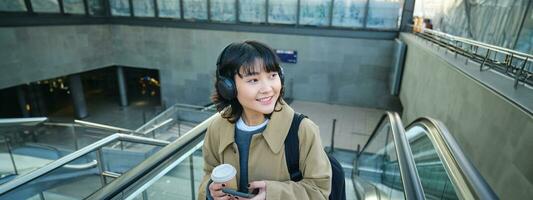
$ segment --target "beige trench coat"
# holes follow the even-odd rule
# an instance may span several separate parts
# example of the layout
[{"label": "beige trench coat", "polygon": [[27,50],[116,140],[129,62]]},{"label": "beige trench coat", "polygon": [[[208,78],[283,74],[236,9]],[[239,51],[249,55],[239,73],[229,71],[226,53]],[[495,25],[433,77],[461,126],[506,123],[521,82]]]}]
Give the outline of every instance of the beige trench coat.
[{"label": "beige trench coat", "polygon": [[[286,164],[284,142],[292,121],[294,110],[285,103],[282,105],[277,105],[276,110],[282,109],[281,111],[273,113],[269,122],[264,132],[254,135],[251,140],[248,165],[249,182],[262,180],[266,181],[266,199],[270,200],[279,199],[328,199],[330,191],[332,174],[330,163],[322,146],[318,126],[314,124],[311,120],[305,119],[301,122],[298,133],[300,145],[300,153],[299,157],[300,169],[303,174],[303,180],[296,182],[290,181],[290,177]],[[204,168],[204,176],[200,185],[198,199],[201,200],[206,200],[206,190],[213,168],[221,164],[227,163],[236,167],[237,171],[237,180],[239,180],[240,169],[239,164],[239,155],[237,146],[234,140],[235,124],[230,123],[219,115],[210,125],[207,131],[203,147]]]}]

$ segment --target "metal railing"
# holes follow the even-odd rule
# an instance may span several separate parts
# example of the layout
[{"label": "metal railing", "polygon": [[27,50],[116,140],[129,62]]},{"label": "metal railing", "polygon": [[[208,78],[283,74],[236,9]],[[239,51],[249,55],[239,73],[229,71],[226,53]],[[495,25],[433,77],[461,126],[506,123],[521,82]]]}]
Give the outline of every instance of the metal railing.
[{"label": "metal railing", "polygon": [[[157,180],[170,170],[187,158],[195,151],[200,148],[203,142],[203,136],[209,125],[219,114],[216,113],[189,131],[179,138],[156,153],[103,188],[89,196],[87,199],[132,199],[137,195],[141,194],[145,195],[145,190]],[[194,184],[191,184],[193,196],[194,198]],[[194,182],[194,177],[191,175],[191,182]]]},{"label": "metal railing", "polygon": [[7,126],[19,125],[28,126],[33,126],[44,122],[48,120],[48,118],[46,117],[36,117],[32,118],[6,118],[0,119],[0,127]]},{"label": "metal railing", "polygon": [[[152,137],[155,138],[157,133],[165,132],[169,129],[174,126],[178,126],[178,136],[181,136],[181,126],[184,121],[189,122],[195,124],[200,122],[204,120],[215,112],[214,107],[206,107],[194,105],[184,104],[175,104],[159,114],[155,117],[147,122],[134,131],[144,134],[152,134]],[[204,117],[195,117],[185,116],[184,112],[190,113],[194,113],[202,115]],[[192,118],[199,118],[197,119],[190,119]]]},{"label": "metal railing", "polygon": [[471,60],[479,63],[479,70],[484,71],[495,70],[513,79],[514,79],[514,86],[515,90],[520,84],[531,86],[533,86],[533,55],[481,42],[470,39],[460,37],[429,29],[415,27],[411,26],[415,30],[415,34],[421,37],[447,49],[453,52],[457,56],[458,54],[468,58],[466,61]]},{"label": "metal railing", "polygon": [[[115,177],[116,173],[106,171],[102,161],[103,159],[102,148],[107,145],[118,141],[122,142],[123,141],[158,146],[166,146],[171,142],[153,139],[117,133],[116,133],[98,141],[77,151],[63,157],[29,173],[16,178],[13,180],[0,186],[0,199],[14,199],[12,197],[17,195],[17,189],[22,187],[32,181],[44,176],[54,170],[64,167],[72,169],[84,169],[97,166],[102,185],[108,184],[106,183],[105,176]],[[81,157],[92,152],[96,152],[96,160],[85,164],[71,165],[68,164]],[[22,188],[20,191],[24,191]]]}]

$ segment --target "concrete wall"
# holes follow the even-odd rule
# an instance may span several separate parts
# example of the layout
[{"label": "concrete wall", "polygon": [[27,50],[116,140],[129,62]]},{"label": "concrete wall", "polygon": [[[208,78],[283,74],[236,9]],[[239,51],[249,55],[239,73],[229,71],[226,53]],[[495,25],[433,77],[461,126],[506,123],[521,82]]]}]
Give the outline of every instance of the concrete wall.
[{"label": "concrete wall", "polygon": [[108,26],[55,26],[53,27],[30,27],[8,28],[0,28],[0,89],[26,83],[90,70],[112,65],[111,56],[112,48],[109,38],[111,34]]},{"label": "concrete wall", "polygon": [[86,26],[58,26],[7,28],[0,28],[0,45],[12,48],[14,52],[1,52],[0,59],[2,70],[0,81],[0,89],[18,84],[114,65],[159,69],[160,75],[163,101],[167,106],[177,102],[201,105],[209,103],[213,85],[216,59],[221,50],[228,44],[235,41],[249,40],[258,40],[266,43],[275,49],[298,50],[298,64],[285,64],[287,94],[299,100],[320,102],[367,107],[400,110],[399,99],[389,95],[389,75],[394,43],[390,40],[377,40],[274,34],[173,28],[118,25],[88,25]]},{"label": "concrete wall", "polygon": [[[408,45],[400,96],[404,108],[402,117],[406,125],[421,116],[428,116],[442,121],[454,136],[463,150],[501,199],[530,199],[533,195],[533,158],[530,154],[533,150],[533,117],[476,81],[468,77],[438,55],[429,51],[427,46],[411,34],[401,34],[400,38]],[[508,84],[512,84],[511,79]]]}]

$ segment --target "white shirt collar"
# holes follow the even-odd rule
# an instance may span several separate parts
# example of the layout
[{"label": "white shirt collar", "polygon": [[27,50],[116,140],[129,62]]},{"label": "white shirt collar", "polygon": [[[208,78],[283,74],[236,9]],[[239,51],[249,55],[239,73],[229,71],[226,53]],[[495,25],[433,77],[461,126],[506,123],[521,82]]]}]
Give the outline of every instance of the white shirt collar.
[{"label": "white shirt collar", "polygon": [[240,117],[236,124],[236,126],[239,130],[246,131],[248,132],[257,130],[266,126],[269,121],[269,119],[264,119],[266,120],[262,123],[258,125],[253,126],[249,126],[245,124],[242,118],[243,117]]}]

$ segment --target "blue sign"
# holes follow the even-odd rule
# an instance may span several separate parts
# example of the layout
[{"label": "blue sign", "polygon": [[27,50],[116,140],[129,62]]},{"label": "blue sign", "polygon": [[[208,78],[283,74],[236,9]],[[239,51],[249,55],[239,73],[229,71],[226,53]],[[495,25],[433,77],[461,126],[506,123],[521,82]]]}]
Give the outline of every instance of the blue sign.
[{"label": "blue sign", "polygon": [[280,58],[281,62],[288,63],[297,63],[297,51],[291,50],[275,50],[279,58]]}]

